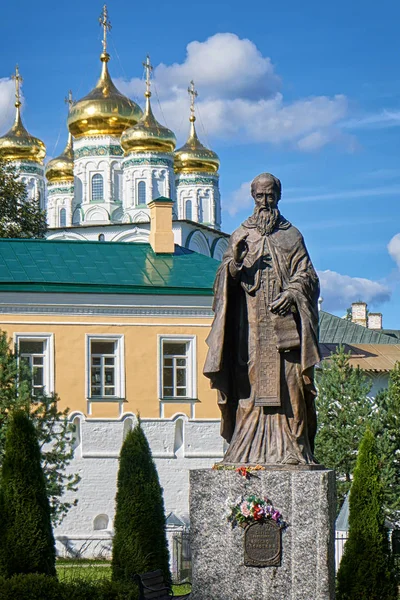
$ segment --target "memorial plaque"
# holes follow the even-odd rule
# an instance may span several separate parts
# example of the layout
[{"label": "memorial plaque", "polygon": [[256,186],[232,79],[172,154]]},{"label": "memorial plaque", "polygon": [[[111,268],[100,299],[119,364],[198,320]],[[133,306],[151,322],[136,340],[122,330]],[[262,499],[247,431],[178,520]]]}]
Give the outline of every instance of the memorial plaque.
[{"label": "memorial plaque", "polygon": [[244,534],[244,562],[245,566],[261,567],[276,566],[281,566],[281,530],[274,520],[268,520],[263,523],[257,522],[249,524],[246,528]]}]

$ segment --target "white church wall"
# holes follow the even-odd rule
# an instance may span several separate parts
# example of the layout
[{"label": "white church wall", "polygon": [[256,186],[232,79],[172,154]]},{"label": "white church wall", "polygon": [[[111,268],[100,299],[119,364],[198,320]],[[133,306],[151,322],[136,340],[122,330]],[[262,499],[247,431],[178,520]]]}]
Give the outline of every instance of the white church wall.
[{"label": "white church wall", "polygon": [[[85,556],[109,555],[115,512],[115,500],[118,465],[118,457],[125,433],[136,420],[133,414],[126,414],[119,420],[88,419],[79,414],[80,424],[79,441],[74,453],[74,458],[69,468],[70,473],[79,473],[81,479],[77,493],[78,505],[71,508],[61,525],[55,529],[58,553],[63,556],[71,556],[79,552]],[[184,415],[177,415],[171,419],[142,419],[142,426],[150,445],[163,489],[166,514],[171,512],[187,521],[188,516],[189,484],[189,469],[209,468],[223,457],[223,441],[219,434],[220,420],[190,420]],[[107,529],[99,529],[99,525],[107,520]],[[71,416],[76,424],[77,414]],[[68,494],[67,498],[72,499],[74,495]]]}]

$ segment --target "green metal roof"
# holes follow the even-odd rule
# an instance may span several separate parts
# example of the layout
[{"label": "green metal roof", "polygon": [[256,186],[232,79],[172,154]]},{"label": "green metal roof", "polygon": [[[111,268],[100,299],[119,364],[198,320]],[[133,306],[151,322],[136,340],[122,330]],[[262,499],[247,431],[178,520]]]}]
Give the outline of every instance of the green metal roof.
[{"label": "green metal roof", "polygon": [[110,293],[205,295],[211,295],[216,271],[220,262],[176,245],[174,254],[155,254],[149,244],[143,243],[16,239],[0,239],[0,291],[43,292]]},{"label": "green metal roof", "polygon": [[319,340],[321,344],[398,344],[399,340],[395,337],[387,335],[380,330],[372,330],[347,320],[321,310],[319,322]]}]

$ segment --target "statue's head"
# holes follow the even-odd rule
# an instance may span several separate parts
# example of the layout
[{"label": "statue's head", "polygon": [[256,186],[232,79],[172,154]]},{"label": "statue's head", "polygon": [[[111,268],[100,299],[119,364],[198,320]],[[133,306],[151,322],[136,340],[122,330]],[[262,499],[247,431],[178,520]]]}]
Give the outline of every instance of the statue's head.
[{"label": "statue's head", "polygon": [[277,208],[278,203],[281,197],[281,184],[280,180],[269,173],[263,173],[254,178],[251,184],[251,193],[255,201],[256,205],[259,209],[270,210]]}]

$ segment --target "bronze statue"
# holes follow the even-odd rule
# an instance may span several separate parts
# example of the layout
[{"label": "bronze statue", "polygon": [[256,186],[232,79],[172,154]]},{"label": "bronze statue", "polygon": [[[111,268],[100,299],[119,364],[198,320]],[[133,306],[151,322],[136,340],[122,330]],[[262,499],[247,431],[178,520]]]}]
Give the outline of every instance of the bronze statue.
[{"label": "bronze statue", "polygon": [[230,464],[294,465],[314,465],[313,451],[316,429],[315,390],[313,377],[314,365],[320,361],[318,342],[318,310],[319,282],[300,232],[279,213],[278,205],[281,195],[281,182],[271,174],[263,173],[253,180],[250,189],[255,202],[254,213],[232,234],[229,245],[217,273],[214,288],[214,320],[207,342],[209,349],[203,373],[211,380],[211,386],[218,390],[218,401],[222,415],[221,434],[230,444],[222,462]]}]

